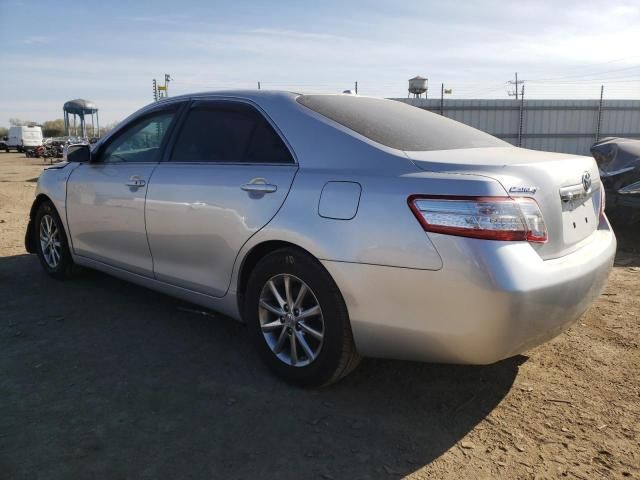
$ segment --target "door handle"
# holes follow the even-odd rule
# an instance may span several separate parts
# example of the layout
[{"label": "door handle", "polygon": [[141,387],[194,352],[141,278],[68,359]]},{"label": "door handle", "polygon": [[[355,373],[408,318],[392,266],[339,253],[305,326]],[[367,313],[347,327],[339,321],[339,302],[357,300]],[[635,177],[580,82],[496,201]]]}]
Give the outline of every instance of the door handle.
[{"label": "door handle", "polygon": [[272,193],[278,190],[276,185],[266,183],[265,179],[261,178],[257,178],[252,180],[248,183],[242,185],[241,188],[244,191],[255,193]]},{"label": "door handle", "polygon": [[126,186],[133,187],[141,187],[145,185],[146,184],[145,180],[139,178],[141,177],[137,176],[131,176],[127,182],[125,184]]}]

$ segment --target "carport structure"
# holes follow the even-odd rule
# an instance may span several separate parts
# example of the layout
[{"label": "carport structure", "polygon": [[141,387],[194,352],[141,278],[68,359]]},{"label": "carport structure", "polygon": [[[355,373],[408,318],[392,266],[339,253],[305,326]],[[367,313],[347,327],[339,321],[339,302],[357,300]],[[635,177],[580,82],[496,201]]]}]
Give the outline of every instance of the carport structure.
[{"label": "carport structure", "polygon": [[[71,135],[76,136],[87,137],[87,125],[85,119],[86,114],[91,116],[91,132],[93,136],[99,135],[99,122],[98,109],[93,101],[82,99],[74,99],[66,102],[63,107],[64,117],[65,136]],[[71,125],[70,117],[73,116],[73,125]],[[78,133],[78,117],[80,130]],[[95,123],[94,121],[95,114]]]}]

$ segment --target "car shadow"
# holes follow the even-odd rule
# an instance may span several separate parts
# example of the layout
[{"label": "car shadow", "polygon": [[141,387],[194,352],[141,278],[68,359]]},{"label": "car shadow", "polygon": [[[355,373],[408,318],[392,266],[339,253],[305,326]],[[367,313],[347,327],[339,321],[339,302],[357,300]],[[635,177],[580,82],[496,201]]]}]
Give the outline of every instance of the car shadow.
[{"label": "car shadow", "polygon": [[11,478],[154,478],[401,478],[432,462],[458,442],[499,404],[514,383],[522,355],[490,366],[453,366],[366,359],[357,370],[337,384],[320,390],[305,390],[287,385],[271,376],[252,349],[242,324],[215,314],[198,314],[199,308],[93,271],[72,281],[55,281],[44,274],[35,256],[19,255],[0,259],[0,467]]},{"label": "car shadow", "polygon": [[612,226],[617,238],[618,245],[615,262],[615,266],[622,267],[640,267],[640,224],[637,223],[631,224],[618,221],[618,223],[612,222]]}]

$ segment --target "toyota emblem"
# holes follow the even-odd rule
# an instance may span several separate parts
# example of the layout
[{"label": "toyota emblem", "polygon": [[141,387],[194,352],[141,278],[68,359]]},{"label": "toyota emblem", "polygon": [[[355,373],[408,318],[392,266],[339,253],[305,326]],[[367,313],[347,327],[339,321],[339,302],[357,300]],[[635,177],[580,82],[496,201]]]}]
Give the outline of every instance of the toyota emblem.
[{"label": "toyota emblem", "polygon": [[582,176],[582,184],[585,191],[586,193],[590,190],[592,182],[590,173],[587,171],[585,171]]}]

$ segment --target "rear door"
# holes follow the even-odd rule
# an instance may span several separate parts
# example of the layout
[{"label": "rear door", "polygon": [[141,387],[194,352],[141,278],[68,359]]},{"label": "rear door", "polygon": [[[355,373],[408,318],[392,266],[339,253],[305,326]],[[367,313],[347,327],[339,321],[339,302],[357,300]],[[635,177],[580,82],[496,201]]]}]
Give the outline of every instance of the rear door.
[{"label": "rear door", "polygon": [[146,220],[148,239],[154,261],[154,272],[157,279],[195,291],[219,297],[224,296],[229,286],[233,266],[239,250],[249,238],[271,220],[285,200],[297,169],[293,156],[283,139],[263,112],[253,105],[242,101],[220,100],[212,101],[198,100],[191,105],[176,135],[168,160],[157,167],[148,191],[146,205]]},{"label": "rear door", "polygon": [[143,116],[122,127],[118,132],[96,151],[91,163],[81,164],[72,172],[67,184],[67,216],[73,249],[76,254],[142,275],[153,276],[152,260],[146,236],[144,204],[150,178],[159,161],[163,146],[177,114],[178,105],[174,104]]}]

